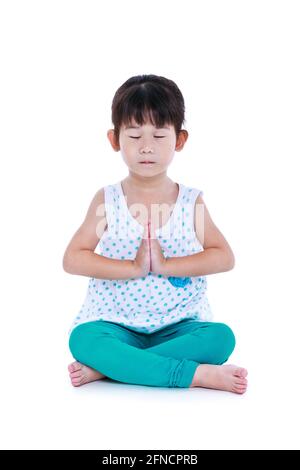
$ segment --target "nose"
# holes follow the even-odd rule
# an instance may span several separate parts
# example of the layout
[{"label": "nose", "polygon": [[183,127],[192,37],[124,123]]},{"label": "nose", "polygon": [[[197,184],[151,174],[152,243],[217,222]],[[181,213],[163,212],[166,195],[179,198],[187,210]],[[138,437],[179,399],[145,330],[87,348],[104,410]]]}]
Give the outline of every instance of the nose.
[{"label": "nose", "polygon": [[149,146],[142,146],[140,150],[140,153],[151,153],[149,152],[153,153],[153,149]]},{"label": "nose", "polygon": [[150,136],[150,138],[147,136],[142,136],[139,143],[140,143],[140,153],[147,153],[152,152],[152,154],[154,150],[153,149],[154,144]]}]

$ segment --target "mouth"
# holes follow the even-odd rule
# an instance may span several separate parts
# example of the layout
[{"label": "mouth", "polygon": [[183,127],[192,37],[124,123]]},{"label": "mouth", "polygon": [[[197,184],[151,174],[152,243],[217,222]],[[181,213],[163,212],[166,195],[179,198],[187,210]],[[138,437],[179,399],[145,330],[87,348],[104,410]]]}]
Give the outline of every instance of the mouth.
[{"label": "mouth", "polygon": [[150,161],[143,161],[138,163],[149,165],[149,164],[153,164],[156,162]]}]

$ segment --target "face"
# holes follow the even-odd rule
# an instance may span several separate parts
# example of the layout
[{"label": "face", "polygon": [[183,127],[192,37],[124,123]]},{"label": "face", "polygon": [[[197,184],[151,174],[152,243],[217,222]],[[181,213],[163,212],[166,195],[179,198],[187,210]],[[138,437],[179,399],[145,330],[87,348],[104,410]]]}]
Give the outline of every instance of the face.
[{"label": "face", "polygon": [[108,136],[113,146],[114,150],[120,150],[123,158],[126,164],[131,171],[140,175],[147,176],[158,174],[166,171],[174,156],[174,152],[182,149],[187,137],[187,131],[182,130],[177,140],[174,126],[166,124],[161,128],[157,128],[149,121],[145,124],[141,126],[134,121],[128,126],[122,125],[119,137],[119,146],[112,142],[113,130],[108,131]]}]

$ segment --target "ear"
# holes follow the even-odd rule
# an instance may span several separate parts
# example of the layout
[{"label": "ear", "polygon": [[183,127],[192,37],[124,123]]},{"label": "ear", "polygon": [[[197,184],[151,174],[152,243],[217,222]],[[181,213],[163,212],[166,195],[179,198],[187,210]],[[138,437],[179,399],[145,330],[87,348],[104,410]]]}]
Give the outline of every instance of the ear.
[{"label": "ear", "polygon": [[176,143],[175,151],[181,151],[183,148],[188,138],[188,131],[184,130],[180,130]]},{"label": "ear", "polygon": [[109,129],[107,132],[107,136],[110,142],[113,149],[113,150],[118,151],[120,150],[120,147],[117,141],[116,140],[115,132],[114,129]]}]

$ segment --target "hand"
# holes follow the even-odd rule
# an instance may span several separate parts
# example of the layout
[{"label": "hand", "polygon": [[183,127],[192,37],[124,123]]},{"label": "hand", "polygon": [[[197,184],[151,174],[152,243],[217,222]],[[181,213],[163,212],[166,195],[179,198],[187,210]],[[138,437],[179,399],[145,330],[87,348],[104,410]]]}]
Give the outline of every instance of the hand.
[{"label": "hand", "polygon": [[144,227],[144,232],[143,234],[141,243],[137,251],[135,260],[133,262],[135,268],[136,274],[137,277],[141,277],[145,276],[149,273],[150,269],[150,253],[149,238],[148,227],[147,223]]},{"label": "hand", "polygon": [[148,235],[149,233],[150,251],[150,261],[151,259],[150,267],[150,271],[156,274],[163,274],[167,259],[165,257],[159,242],[156,237],[156,235],[154,229],[152,234],[151,231],[151,224],[149,221],[148,225],[149,225]]}]

